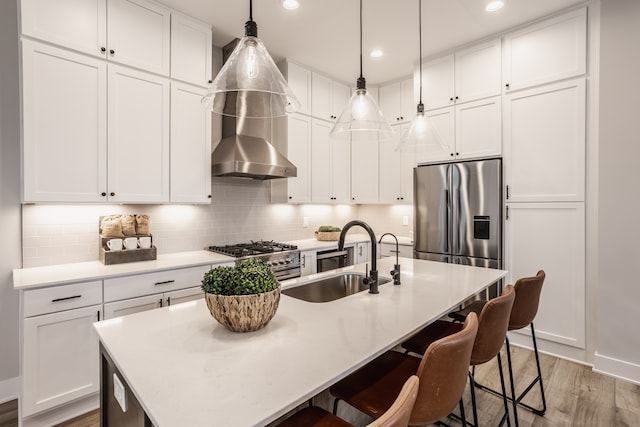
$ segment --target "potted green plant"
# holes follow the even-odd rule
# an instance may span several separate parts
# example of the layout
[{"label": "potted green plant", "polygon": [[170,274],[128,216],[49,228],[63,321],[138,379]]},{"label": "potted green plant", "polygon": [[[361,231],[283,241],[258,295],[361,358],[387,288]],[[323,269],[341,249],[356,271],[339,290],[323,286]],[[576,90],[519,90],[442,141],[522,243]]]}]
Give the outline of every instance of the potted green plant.
[{"label": "potted green plant", "polygon": [[229,330],[236,332],[246,332],[258,330],[266,325],[274,316],[280,301],[280,285],[270,268],[260,258],[251,258],[238,262],[234,267],[222,266],[211,269],[204,275],[201,286],[204,292],[207,305],[212,316]]}]

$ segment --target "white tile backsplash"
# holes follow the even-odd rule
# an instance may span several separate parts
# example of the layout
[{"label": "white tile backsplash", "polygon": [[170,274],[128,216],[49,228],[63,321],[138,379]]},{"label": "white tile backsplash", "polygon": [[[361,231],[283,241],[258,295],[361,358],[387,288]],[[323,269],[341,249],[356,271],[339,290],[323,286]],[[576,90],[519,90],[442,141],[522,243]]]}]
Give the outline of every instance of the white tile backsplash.
[{"label": "white tile backsplash", "polygon": [[[153,238],[159,254],[202,249],[209,244],[223,244],[262,239],[284,241],[312,238],[319,225],[343,225],[350,220],[361,217],[358,206],[340,205],[291,205],[270,203],[270,182],[228,178],[212,178],[212,205],[24,205],[22,210],[23,234],[23,264],[24,268],[48,265],[98,260],[98,218],[105,215],[131,213],[150,215]],[[390,214],[384,206],[375,206],[366,209],[375,221],[381,225],[385,223],[384,216]],[[303,217],[309,218],[309,227],[303,228]],[[379,230],[371,223],[376,232],[388,231],[383,227]],[[384,212],[378,215],[377,210]]]}]

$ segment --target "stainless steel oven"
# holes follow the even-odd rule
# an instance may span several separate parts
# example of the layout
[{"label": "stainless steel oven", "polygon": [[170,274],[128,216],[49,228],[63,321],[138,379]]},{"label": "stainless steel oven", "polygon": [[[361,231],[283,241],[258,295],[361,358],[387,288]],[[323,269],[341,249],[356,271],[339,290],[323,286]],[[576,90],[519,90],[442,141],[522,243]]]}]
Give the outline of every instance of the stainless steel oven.
[{"label": "stainless steel oven", "polygon": [[331,270],[354,264],[354,254],[353,247],[348,247],[341,251],[334,249],[323,251],[317,251],[317,272],[322,272]]}]

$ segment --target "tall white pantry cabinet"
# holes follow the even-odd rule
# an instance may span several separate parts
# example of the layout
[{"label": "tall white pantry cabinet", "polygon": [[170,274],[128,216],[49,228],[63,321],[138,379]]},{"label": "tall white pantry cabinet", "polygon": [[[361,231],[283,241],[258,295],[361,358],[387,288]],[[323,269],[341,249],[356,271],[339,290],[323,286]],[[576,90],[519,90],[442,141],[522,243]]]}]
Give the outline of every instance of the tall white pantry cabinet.
[{"label": "tall white pantry cabinet", "polygon": [[584,350],[586,342],[585,307],[585,184],[586,142],[587,14],[584,7],[506,35],[504,39],[504,78],[503,115],[505,186],[505,237],[504,268],[509,271],[509,283],[520,277],[535,275],[540,268],[547,274],[536,319],[536,335],[571,357],[573,349]]},{"label": "tall white pantry cabinet", "polygon": [[[203,93],[211,78],[211,27],[148,0],[63,0],[56,2],[41,0],[23,0],[21,4],[23,119],[23,201],[28,202],[108,202],[125,203],[210,202],[210,166],[202,162],[190,163],[191,158],[201,158],[204,150],[210,150],[210,113],[188,116],[173,106],[173,99],[192,112],[196,93]],[[186,84],[198,86],[200,92],[190,91],[195,96],[187,97],[184,89],[171,90],[171,84]],[[170,133],[171,126],[184,129],[196,126],[187,139]],[[170,148],[172,144],[179,145],[182,156]],[[189,64],[188,70],[179,64]]]}]

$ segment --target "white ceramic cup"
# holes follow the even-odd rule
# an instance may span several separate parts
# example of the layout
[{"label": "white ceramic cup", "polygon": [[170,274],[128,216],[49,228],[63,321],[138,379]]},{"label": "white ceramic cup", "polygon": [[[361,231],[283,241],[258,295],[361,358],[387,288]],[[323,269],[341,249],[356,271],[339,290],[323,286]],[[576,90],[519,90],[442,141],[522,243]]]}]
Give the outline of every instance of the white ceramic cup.
[{"label": "white ceramic cup", "polygon": [[124,239],[124,245],[127,250],[137,249],[138,245],[138,239],[135,237],[128,237]]},{"label": "white ceramic cup", "polygon": [[146,249],[151,248],[151,237],[149,236],[142,236],[144,237],[139,237],[138,242],[139,240],[139,247],[142,249]]},{"label": "white ceramic cup", "polygon": [[106,244],[110,251],[118,251],[122,250],[123,246],[123,240],[121,239],[111,239],[106,242]]}]

